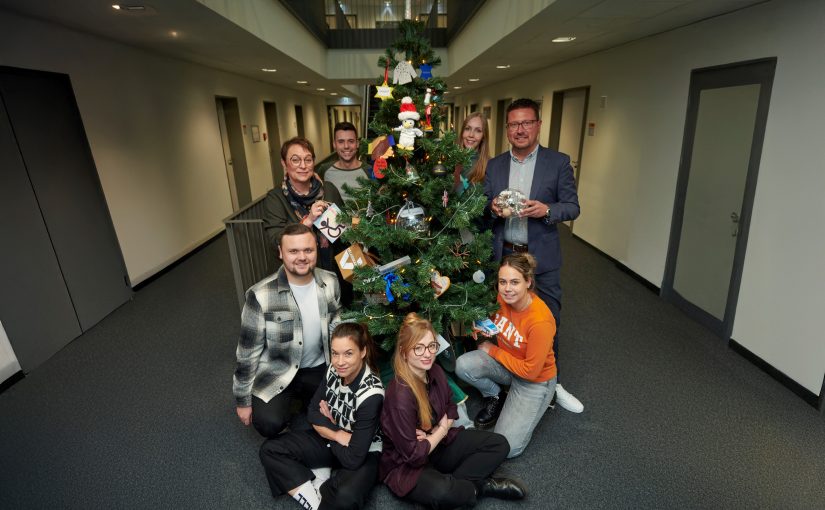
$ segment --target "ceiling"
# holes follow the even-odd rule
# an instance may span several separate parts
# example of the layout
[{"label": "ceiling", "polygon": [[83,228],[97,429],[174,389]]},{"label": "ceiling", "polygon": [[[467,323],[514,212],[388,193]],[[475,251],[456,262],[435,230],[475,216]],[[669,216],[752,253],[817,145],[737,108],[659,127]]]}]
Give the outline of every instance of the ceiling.
[{"label": "ceiling", "polygon": [[[195,0],[151,0],[147,3],[136,0],[127,3],[146,5],[146,11],[132,13],[112,8],[113,0],[0,0],[0,8],[148,50],[308,93],[329,96],[331,92],[352,96],[351,87],[320,75],[302,64],[297,56],[290,56],[275,48]],[[468,62],[453,62],[445,78],[450,85],[463,87],[462,92],[484,86],[551,65],[764,2],[769,0],[557,0]],[[551,38],[571,34],[577,39],[569,43],[552,43]],[[509,69],[496,70],[496,64],[509,64]],[[275,68],[278,72],[264,73],[261,68]],[[365,77],[363,82],[374,82],[375,76]],[[307,85],[297,84],[298,79],[309,81]],[[469,82],[469,78],[481,78],[476,82]],[[496,2],[511,0],[486,0]]]}]

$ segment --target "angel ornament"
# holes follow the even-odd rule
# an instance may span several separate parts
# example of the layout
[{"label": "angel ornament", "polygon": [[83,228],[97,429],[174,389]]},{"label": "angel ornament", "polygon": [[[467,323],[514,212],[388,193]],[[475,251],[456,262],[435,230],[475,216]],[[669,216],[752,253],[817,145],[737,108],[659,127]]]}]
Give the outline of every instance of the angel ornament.
[{"label": "angel ornament", "polygon": [[420,115],[416,110],[411,98],[409,96],[405,96],[402,101],[398,117],[402,124],[392,130],[399,131],[399,136],[397,146],[402,149],[414,150],[415,138],[423,136],[423,132],[419,129],[415,127],[415,122],[420,119]]}]

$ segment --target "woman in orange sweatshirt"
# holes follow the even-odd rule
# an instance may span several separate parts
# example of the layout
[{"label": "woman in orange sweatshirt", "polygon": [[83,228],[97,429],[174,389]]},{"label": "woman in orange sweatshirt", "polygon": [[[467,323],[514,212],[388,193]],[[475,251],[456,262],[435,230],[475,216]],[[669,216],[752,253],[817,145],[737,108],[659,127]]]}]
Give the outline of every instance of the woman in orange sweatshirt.
[{"label": "woman in orange sweatshirt", "polygon": [[[503,257],[498,274],[498,295],[499,311],[491,318],[499,330],[495,343],[485,339],[478,346],[478,350],[468,352],[458,358],[455,372],[463,380],[477,388],[484,398],[483,406],[474,420],[477,427],[484,428],[495,426],[495,432],[504,435],[510,444],[510,458],[520,455],[529,442],[533,431],[546,410],[555,391],[557,373],[552,346],[556,325],[551,311],[539,297],[531,291],[534,285],[535,258],[527,253],[514,253]],[[503,391],[500,385],[510,385],[509,394]]]}]

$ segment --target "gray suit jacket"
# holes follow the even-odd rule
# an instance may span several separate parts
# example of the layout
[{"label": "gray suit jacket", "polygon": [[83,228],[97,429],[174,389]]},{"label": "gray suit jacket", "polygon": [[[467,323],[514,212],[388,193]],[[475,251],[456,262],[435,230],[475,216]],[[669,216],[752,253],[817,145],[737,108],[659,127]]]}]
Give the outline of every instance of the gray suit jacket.
[{"label": "gray suit jacket", "polygon": [[[557,227],[558,222],[572,220],[578,217],[580,210],[574,175],[569,156],[547,148],[539,146],[536,165],[529,198],[549,205],[551,212],[550,220],[528,218],[528,250],[537,260],[536,274],[559,269],[561,265],[561,253]],[[505,220],[492,215],[489,204],[501,191],[509,187],[509,175],[511,156],[509,151],[490,160],[486,168],[484,188],[488,201],[487,213],[493,230],[493,248],[495,260],[500,260],[502,256]]]}]

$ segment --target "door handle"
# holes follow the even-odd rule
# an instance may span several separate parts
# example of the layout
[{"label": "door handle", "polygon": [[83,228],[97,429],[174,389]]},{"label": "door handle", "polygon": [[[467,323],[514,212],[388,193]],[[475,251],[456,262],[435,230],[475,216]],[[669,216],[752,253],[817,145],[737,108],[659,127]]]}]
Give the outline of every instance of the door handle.
[{"label": "door handle", "polygon": [[732,212],[730,217],[732,221],[732,234],[731,232],[732,237],[737,237],[739,228],[739,216],[736,212]]}]

